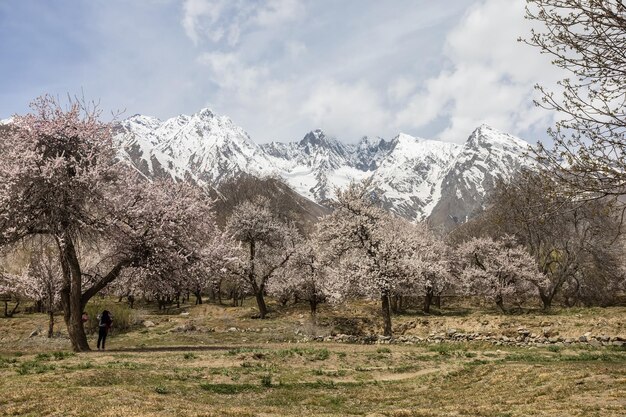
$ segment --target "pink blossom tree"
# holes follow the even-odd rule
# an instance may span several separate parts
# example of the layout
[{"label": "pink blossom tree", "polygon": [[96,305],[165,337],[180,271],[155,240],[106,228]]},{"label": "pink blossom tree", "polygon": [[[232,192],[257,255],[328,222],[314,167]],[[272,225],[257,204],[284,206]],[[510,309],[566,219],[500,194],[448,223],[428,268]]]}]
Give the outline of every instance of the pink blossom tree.
[{"label": "pink blossom tree", "polygon": [[196,298],[196,304],[203,304],[202,296],[209,290],[214,290],[223,278],[225,268],[236,261],[235,248],[232,241],[222,232],[217,232],[202,242],[203,246],[194,252],[190,252],[189,255],[179,267],[163,269],[159,268],[142,266],[125,268],[120,275],[108,288],[111,293],[121,298],[126,297],[131,305],[137,297],[141,297],[151,300],[156,300],[160,308],[175,301],[179,302],[182,295],[192,293]]},{"label": "pink blossom tree", "polygon": [[327,299],[329,274],[327,268],[320,261],[317,249],[312,240],[303,240],[296,247],[286,267],[281,270],[272,281],[268,283],[268,292],[272,295],[279,298],[285,298],[293,296],[299,300],[305,301],[309,303],[311,316],[315,318],[317,311],[318,305]]},{"label": "pink blossom tree", "polygon": [[51,248],[40,243],[31,254],[29,267],[22,274],[13,276],[5,281],[5,290],[0,288],[0,293],[11,291],[17,298],[21,297],[35,301],[37,311],[44,312],[48,315],[48,338],[52,337],[54,330],[54,314],[60,306],[60,292],[62,280],[62,275],[56,254],[52,252]]},{"label": "pink blossom tree", "polygon": [[[129,166],[118,160],[109,125],[100,121],[98,110],[71,100],[65,110],[49,95],[33,101],[31,114],[14,117],[12,129],[0,138],[0,245],[10,245],[36,235],[49,236],[56,246],[62,274],[60,297],[70,340],[75,351],[89,350],[81,316],[88,301],[116,279],[126,267],[142,268],[157,276],[164,277],[181,270],[191,260],[216,229],[211,212],[211,202],[201,191],[188,185],[162,181],[152,183],[141,180]],[[92,271],[83,271],[78,249],[87,242],[97,242],[104,250]],[[90,277],[89,285],[82,285],[87,273]]]},{"label": "pink blossom tree", "polygon": [[366,181],[359,183],[352,183],[345,189],[336,191],[337,196],[332,213],[321,219],[317,229],[316,238],[323,252],[323,257],[326,263],[336,265],[333,272],[334,282],[332,286],[331,295],[333,299],[349,296],[363,296],[380,300],[384,331],[385,336],[392,336],[390,296],[398,292],[414,292],[418,282],[418,270],[415,263],[411,261],[416,246],[409,222],[394,217],[380,206],[371,182]]},{"label": "pink blossom tree", "polygon": [[471,295],[481,296],[496,303],[502,312],[506,312],[504,302],[508,299],[520,304],[529,297],[536,294],[536,284],[545,278],[541,273],[535,261],[525,248],[517,244],[512,236],[505,236],[498,241],[491,238],[474,238],[462,244],[458,249],[458,253],[461,259],[462,268],[461,277],[466,292]]},{"label": "pink blossom tree", "polygon": [[227,225],[227,231],[234,240],[241,243],[240,260],[241,268],[233,268],[234,271],[239,271],[242,279],[255,296],[259,310],[260,319],[264,319],[267,314],[267,308],[264,297],[268,281],[276,274],[278,270],[284,267],[295,251],[296,243],[301,238],[295,227],[286,224],[277,219],[270,209],[267,199],[260,198],[254,201],[245,201],[235,207]]},{"label": "pink blossom tree", "polygon": [[412,272],[409,276],[409,287],[402,292],[408,294],[419,294],[424,297],[423,312],[428,313],[435,297],[440,297],[447,290],[453,287],[456,283],[452,270],[452,252],[449,246],[424,223],[406,225],[404,230],[410,233],[411,255],[408,259]]}]

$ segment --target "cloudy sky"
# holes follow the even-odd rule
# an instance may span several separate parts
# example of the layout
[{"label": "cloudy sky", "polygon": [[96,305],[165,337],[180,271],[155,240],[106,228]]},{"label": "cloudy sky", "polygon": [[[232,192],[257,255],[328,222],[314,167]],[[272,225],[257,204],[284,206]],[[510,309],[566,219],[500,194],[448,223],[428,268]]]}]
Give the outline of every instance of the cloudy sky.
[{"label": "cloudy sky", "polygon": [[533,142],[544,137],[553,115],[531,105],[536,83],[551,85],[560,75],[538,51],[515,41],[530,30],[523,17],[525,0],[51,0],[0,0],[0,119],[28,111],[28,102],[45,92],[62,96],[84,93],[85,98],[99,100],[103,111],[124,110],[123,118],[140,113],[165,119],[182,113],[191,114],[206,106],[232,119],[258,142],[298,140],[313,128],[321,128],[349,143],[367,135],[391,138],[400,132],[461,143],[482,122]]}]

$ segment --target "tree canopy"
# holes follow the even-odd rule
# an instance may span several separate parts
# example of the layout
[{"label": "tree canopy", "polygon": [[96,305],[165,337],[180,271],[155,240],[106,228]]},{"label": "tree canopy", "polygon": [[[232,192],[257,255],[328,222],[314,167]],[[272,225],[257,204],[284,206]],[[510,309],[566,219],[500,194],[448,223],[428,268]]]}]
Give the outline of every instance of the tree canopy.
[{"label": "tree canopy", "polygon": [[559,82],[559,91],[552,91],[543,86],[537,86],[543,96],[538,105],[557,112],[558,121],[549,131],[553,145],[540,145],[537,155],[539,162],[552,171],[569,191],[590,198],[609,196],[620,196],[626,193],[626,53],[626,4],[621,0],[527,0],[526,17],[537,24],[525,42],[540,49],[541,53],[548,54],[553,57],[553,64],[565,70],[570,75]]}]

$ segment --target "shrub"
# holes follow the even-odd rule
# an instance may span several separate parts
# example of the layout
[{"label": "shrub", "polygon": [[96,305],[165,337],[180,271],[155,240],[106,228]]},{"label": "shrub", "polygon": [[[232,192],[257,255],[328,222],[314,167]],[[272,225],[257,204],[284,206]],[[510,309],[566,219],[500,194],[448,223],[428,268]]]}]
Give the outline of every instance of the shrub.
[{"label": "shrub", "polygon": [[89,316],[89,320],[85,324],[85,330],[89,333],[95,333],[98,329],[98,316],[105,309],[111,313],[113,321],[113,329],[120,331],[124,331],[129,330],[133,322],[133,318],[134,312],[124,303],[119,303],[103,300],[98,300],[87,305],[86,310]]},{"label": "shrub", "polygon": [[69,357],[75,356],[76,355],[72,352],[56,351],[52,353],[52,354],[56,360],[62,360]]},{"label": "shrub", "polygon": [[20,375],[34,374],[38,374],[42,373],[56,369],[57,368],[53,365],[42,364],[42,363],[36,360],[21,362],[16,371]]},{"label": "shrub", "polygon": [[265,387],[271,387],[272,385],[272,377],[270,374],[266,374],[261,377],[261,385]]},{"label": "shrub", "polygon": [[154,388],[154,391],[159,394],[168,394],[169,390],[168,392],[167,388],[162,385],[159,385]]}]

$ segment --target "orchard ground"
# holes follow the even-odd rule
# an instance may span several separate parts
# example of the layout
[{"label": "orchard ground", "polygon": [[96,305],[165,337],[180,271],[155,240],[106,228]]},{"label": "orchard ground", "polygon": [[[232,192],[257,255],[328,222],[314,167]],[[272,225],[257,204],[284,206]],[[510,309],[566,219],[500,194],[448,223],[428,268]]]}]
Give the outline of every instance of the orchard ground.
[{"label": "orchard ground", "polygon": [[[133,325],[124,333],[114,328],[107,342],[107,351],[73,354],[62,324],[56,324],[61,332],[51,339],[45,338],[46,315],[20,314],[10,319],[0,318],[0,415],[25,416],[293,416],[305,414],[316,416],[623,416],[626,409],[626,349],[615,342],[626,338],[626,308],[561,309],[547,314],[537,310],[505,315],[489,309],[445,308],[431,315],[409,314],[394,316],[394,329],[405,329],[404,336],[432,340],[413,344],[385,340],[371,344],[310,341],[315,337],[344,333],[365,335],[381,331],[377,304],[361,303],[338,307],[321,306],[316,324],[312,322],[304,305],[281,307],[273,305],[267,320],[254,319],[253,300],[247,300],[243,308],[206,304],[161,312],[141,305],[130,313]],[[513,339],[521,330],[577,341],[584,335],[608,340],[604,343],[553,343],[536,346],[496,345],[502,336]],[[451,342],[431,339],[453,333],[492,335],[494,341]],[[113,300],[99,300],[105,304],[123,308]],[[91,334],[89,341],[94,349],[96,335]],[[41,335],[30,335],[38,328]]]}]

